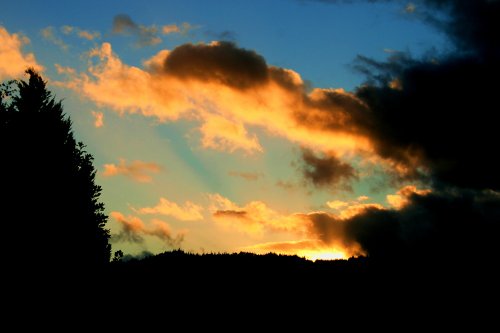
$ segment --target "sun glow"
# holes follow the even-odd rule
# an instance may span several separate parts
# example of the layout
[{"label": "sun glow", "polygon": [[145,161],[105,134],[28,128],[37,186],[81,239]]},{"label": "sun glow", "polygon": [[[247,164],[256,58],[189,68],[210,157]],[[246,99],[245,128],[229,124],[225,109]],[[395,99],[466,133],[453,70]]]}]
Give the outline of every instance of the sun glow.
[{"label": "sun glow", "polygon": [[313,261],[320,260],[331,260],[348,259],[348,257],[345,252],[336,249],[333,249],[329,250],[323,250],[319,251],[309,250],[304,250],[299,252],[298,255],[304,257],[309,260]]}]

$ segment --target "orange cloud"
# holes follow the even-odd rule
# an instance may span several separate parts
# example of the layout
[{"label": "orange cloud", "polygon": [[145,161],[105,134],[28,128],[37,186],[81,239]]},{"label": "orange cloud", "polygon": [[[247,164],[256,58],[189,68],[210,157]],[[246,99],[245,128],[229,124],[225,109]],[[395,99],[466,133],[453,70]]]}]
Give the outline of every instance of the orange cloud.
[{"label": "orange cloud", "polygon": [[80,30],[79,32],[78,30],[78,36],[84,39],[91,41],[95,39],[100,38],[100,33],[95,31],[93,32],[88,31],[84,30]]},{"label": "orange cloud", "polygon": [[179,220],[186,221],[194,221],[203,219],[202,210],[203,212],[203,207],[195,204],[190,201],[186,201],[183,206],[181,206],[164,198],[160,198],[159,202],[156,206],[152,207],[146,207],[138,209],[134,209],[137,213],[142,214],[153,214],[171,216]]},{"label": "orange cloud", "polygon": [[140,243],[144,241],[141,235],[145,229],[145,226],[142,220],[136,217],[132,216],[125,217],[122,213],[118,212],[111,212],[110,214],[112,218],[116,220],[122,227],[122,231],[118,234],[113,237],[115,241],[125,241],[135,243]]},{"label": "orange cloud", "polygon": [[350,202],[332,201],[332,206],[337,206],[336,214],[320,211],[305,213],[282,214],[260,201],[253,201],[241,206],[218,194],[210,194],[209,198],[211,202],[210,210],[215,221],[238,230],[249,235],[264,236],[280,233],[281,237],[288,234],[291,240],[259,244],[241,249],[261,253],[274,252],[286,254],[296,254],[313,260],[318,259],[333,259],[348,258],[354,256],[366,255],[365,251],[358,241],[357,229],[359,228],[360,222],[368,213],[385,212],[389,210],[378,204],[372,203],[361,203],[355,200]]},{"label": "orange cloud", "polygon": [[94,118],[94,126],[97,128],[103,127],[104,123],[104,116],[102,112],[91,111]]},{"label": "orange cloud", "polygon": [[74,75],[76,72],[77,71],[73,68],[65,66],[62,66],[56,63],[54,65],[58,74],[63,74]]},{"label": "orange cloud", "polygon": [[143,242],[143,236],[146,235],[154,236],[160,239],[172,247],[179,247],[185,237],[186,231],[181,231],[174,237],[170,226],[164,221],[157,219],[151,219],[151,226],[147,226],[140,218],[133,216],[125,216],[119,212],[111,212],[111,217],[117,221],[121,226],[122,230],[119,234],[113,235],[113,241],[125,241],[139,243]]},{"label": "orange cloud", "polygon": [[386,195],[386,199],[390,206],[396,209],[402,209],[410,203],[410,199],[409,199],[411,195],[416,194],[422,196],[428,195],[432,192],[430,189],[420,190],[414,185],[409,185],[400,189],[397,194],[391,195]]},{"label": "orange cloud", "polygon": [[333,215],[342,220],[346,220],[363,213],[366,209],[385,209],[381,204],[373,203],[362,203],[370,198],[366,196],[359,196],[356,200],[346,201],[338,200],[334,200],[326,202],[326,205],[330,208],[336,211]]},{"label": "orange cloud", "polygon": [[361,214],[368,209],[378,209],[382,210],[386,208],[380,204],[374,203],[358,203],[354,204],[349,204],[347,207],[340,210],[338,215],[342,220],[346,220],[351,218],[357,215]]},{"label": "orange cloud", "polygon": [[184,35],[188,34],[191,30],[197,28],[184,21],[181,25],[174,24],[166,25],[162,26],[161,30],[162,34],[167,35],[175,33],[180,33],[178,34]]},{"label": "orange cloud", "polygon": [[[119,165],[111,164],[105,164],[104,167],[103,176],[108,177],[119,175],[123,175],[132,179],[139,182],[152,182],[152,177],[147,173],[157,173],[161,171],[161,166],[153,162],[145,162],[138,160],[133,161],[127,165],[126,159],[120,159]],[[96,119],[96,125],[98,120]]]},{"label": "orange cloud", "polygon": [[120,113],[139,113],[148,117],[154,117],[161,122],[174,121],[182,118],[200,122],[201,146],[208,148],[231,151],[241,150],[250,153],[263,151],[256,133],[251,130],[256,127],[262,128],[270,134],[280,136],[315,150],[335,151],[339,157],[361,150],[372,152],[371,142],[356,125],[365,110],[364,105],[353,95],[337,89],[316,89],[308,92],[299,74],[291,70],[267,65],[261,56],[252,51],[241,49],[228,42],[213,42],[209,44],[185,44],[173,50],[162,50],[144,63],[144,69],[126,65],[112,51],[111,44],[103,43],[101,47],[89,53],[100,60],[86,72],[71,76],[65,86],[77,90],[99,105],[107,106]]},{"label": "orange cloud", "polygon": [[340,209],[349,205],[349,202],[347,202],[339,200],[332,200],[334,201],[329,201],[326,203],[328,207],[329,207],[333,209]]},{"label": "orange cloud", "polygon": [[297,214],[292,214],[288,215],[282,214],[270,208],[263,201],[253,201],[241,207],[219,194],[210,194],[209,198],[211,202],[210,210],[214,219],[219,222],[232,227],[247,234],[260,235],[267,231],[290,231],[296,233],[305,233],[306,229],[303,218]]},{"label": "orange cloud", "polygon": [[0,26],[0,81],[10,78],[15,78],[23,74],[28,67],[32,67],[38,71],[42,71],[44,67],[38,64],[33,53],[22,53],[22,46],[30,43],[28,38],[20,34],[15,34],[17,33],[10,34],[4,27]]}]

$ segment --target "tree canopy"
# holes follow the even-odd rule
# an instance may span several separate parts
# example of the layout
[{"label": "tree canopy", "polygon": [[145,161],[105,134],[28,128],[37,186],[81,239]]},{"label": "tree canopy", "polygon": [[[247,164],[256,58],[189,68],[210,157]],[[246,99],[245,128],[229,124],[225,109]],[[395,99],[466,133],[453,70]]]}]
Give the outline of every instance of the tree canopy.
[{"label": "tree canopy", "polygon": [[109,262],[111,249],[109,242],[109,231],[105,228],[107,217],[104,212],[104,205],[99,199],[102,188],[95,183],[96,170],[93,165],[93,156],[86,151],[83,143],[75,140],[70,119],[64,112],[61,101],[57,101],[40,75],[32,69],[27,69],[28,79],[7,82],[1,85],[0,116],[0,173],[2,196],[2,228],[10,256],[15,259],[16,263],[24,267],[36,265],[58,269],[80,268],[85,269],[100,267]]}]

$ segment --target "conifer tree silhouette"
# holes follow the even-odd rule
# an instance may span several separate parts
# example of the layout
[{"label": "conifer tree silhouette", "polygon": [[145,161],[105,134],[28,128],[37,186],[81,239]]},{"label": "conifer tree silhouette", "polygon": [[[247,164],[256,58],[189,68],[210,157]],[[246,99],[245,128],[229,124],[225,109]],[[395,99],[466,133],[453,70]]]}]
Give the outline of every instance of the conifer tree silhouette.
[{"label": "conifer tree silhouette", "polygon": [[2,84],[0,107],[0,180],[2,195],[1,215],[4,245],[9,248],[9,256],[19,267],[27,269],[33,267],[60,270],[82,269],[88,271],[105,265],[110,261],[111,248],[109,241],[109,230],[104,228],[108,218],[104,213],[104,205],[99,200],[101,189],[95,182],[96,171],[93,166],[93,157],[85,149],[85,144],[75,141],[70,118],[64,114],[62,105],[46,87],[46,83],[39,74],[32,69],[28,69],[29,80],[12,81]]}]

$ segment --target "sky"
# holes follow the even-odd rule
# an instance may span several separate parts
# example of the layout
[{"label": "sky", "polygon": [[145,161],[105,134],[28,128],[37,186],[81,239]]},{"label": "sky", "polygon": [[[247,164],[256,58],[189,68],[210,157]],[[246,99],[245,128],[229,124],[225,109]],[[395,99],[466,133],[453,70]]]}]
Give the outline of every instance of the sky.
[{"label": "sky", "polygon": [[[42,74],[72,120],[76,138],[86,144],[98,172],[96,180],[102,187],[113,249],[129,254],[156,253],[178,248],[192,252],[275,252],[300,255],[310,259],[332,259],[397,251],[436,237],[440,245],[462,247],[469,239],[454,243],[460,233],[438,218],[445,212],[459,208],[481,217],[474,220],[483,230],[498,218],[499,182],[492,156],[494,133],[491,105],[495,94],[486,77],[498,73],[498,36],[492,32],[498,23],[499,4],[497,0],[335,1],[291,0],[147,1],[19,1],[3,3],[0,15],[0,81],[21,78],[26,67],[32,66]],[[460,222],[471,236],[476,229],[469,220]]]}]

